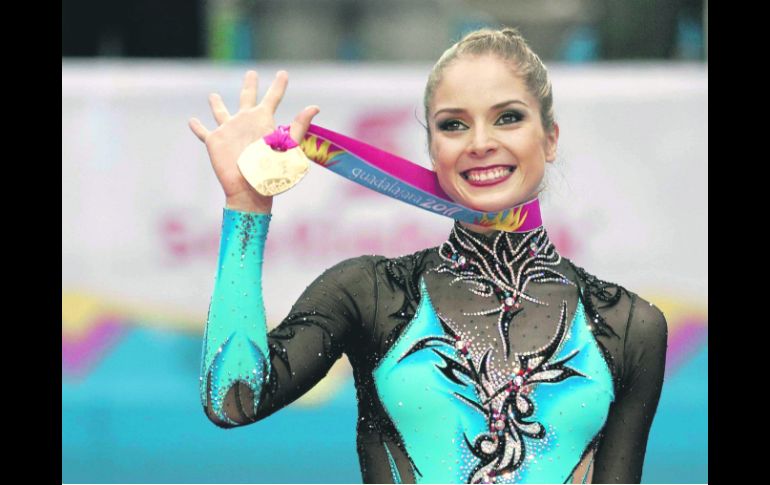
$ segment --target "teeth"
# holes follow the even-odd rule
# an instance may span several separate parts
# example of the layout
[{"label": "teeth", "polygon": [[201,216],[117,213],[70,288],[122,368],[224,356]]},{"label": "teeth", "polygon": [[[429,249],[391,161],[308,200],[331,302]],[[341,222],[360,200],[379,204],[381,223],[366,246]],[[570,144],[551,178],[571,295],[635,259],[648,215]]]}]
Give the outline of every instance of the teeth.
[{"label": "teeth", "polygon": [[485,181],[500,178],[505,176],[513,171],[513,167],[509,167],[505,168],[497,168],[481,172],[476,171],[466,174],[466,178],[473,181]]}]

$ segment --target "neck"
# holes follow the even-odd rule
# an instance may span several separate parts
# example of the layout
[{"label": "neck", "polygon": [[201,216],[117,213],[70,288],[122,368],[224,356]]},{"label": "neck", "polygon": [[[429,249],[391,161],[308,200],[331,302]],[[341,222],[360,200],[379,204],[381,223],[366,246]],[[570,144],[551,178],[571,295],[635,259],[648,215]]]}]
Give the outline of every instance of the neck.
[{"label": "neck", "polygon": [[466,276],[470,278],[481,278],[506,288],[512,292],[517,291],[523,278],[527,280],[539,281],[543,278],[555,276],[563,279],[562,275],[548,271],[529,271],[535,268],[547,269],[558,265],[561,259],[560,255],[552,244],[541,221],[530,230],[506,231],[475,224],[466,224],[456,219],[448,238],[438,249],[438,254],[445,263],[441,268],[458,276]]},{"label": "neck", "polygon": [[481,234],[487,235],[498,231],[490,227],[486,226],[473,224],[462,221],[458,221],[459,224],[470,231]]},{"label": "neck", "polygon": [[450,239],[466,241],[470,238],[475,238],[480,241],[491,249],[498,238],[502,241],[508,240],[514,246],[518,245],[524,239],[535,234],[541,234],[547,237],[547,233],[544,226],[540,225],[529,231],[508,231],[492,228],[482,225],[468,224],[461,221],[455,220],[451,234],[453,235]]},{"label": "neck", "polygon": [[539,197],[536,197],[504,211],[497,212],[497,217],[490,219],[486,219],[486,216],[480,220],[476,219],[473,223],[459,220],[455,220],[455,224],[473,233],[487,237],[495,236],[501,232],[508,233],[517,233],[524,234],[537,230],[543,226],[540,209]]}]

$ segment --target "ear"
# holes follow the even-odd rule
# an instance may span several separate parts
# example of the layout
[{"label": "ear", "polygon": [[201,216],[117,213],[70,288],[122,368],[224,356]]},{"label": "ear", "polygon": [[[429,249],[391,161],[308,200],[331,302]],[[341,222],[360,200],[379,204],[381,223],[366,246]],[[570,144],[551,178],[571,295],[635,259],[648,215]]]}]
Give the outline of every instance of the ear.
[{"label": "ear", "polygon": [[546,134],[546,162],[553,163],[556,159],[556,154],[558,142],[559,134],[559,125],[554,121],[552,132]]}]

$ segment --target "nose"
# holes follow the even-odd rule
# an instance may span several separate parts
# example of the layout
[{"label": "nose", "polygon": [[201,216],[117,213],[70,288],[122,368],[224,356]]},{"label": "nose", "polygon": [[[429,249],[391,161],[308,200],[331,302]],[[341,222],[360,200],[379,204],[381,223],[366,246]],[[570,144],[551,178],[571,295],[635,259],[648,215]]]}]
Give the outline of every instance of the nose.
[{"label": "nose", "polygon": [[481,157],[485,156],[488,152],[493,151],[497,148],[498,144],[494,137],[489,134],[486,127],[480,126],[474,130],[472,139],[468,147],[468,151],[470,155]]}]

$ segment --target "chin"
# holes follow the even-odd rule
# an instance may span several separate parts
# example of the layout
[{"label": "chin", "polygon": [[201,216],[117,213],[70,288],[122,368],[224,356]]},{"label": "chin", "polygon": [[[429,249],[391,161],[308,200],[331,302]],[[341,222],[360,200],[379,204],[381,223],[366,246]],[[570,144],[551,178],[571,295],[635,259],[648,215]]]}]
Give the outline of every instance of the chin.
[{"label": "chin", "polygon": [[508,209],[528,201],[534,197],[527,197],[515,195],[510,189],[502,193],[496,194],[483,194],[479,196],[472,196],[466,192],[462,197],[457,194],[457,197],[452,197],[456,202],[466,207],[476,210],[486,212],[495,212]]},{"label": "chin", "polygon": [[509,196],[503,197],[496,197],[492,196],[482,197],[470,197],[468,193],[461,195],[456,193],[448,194],[453,201],[461,205],[478,211],[489,212],[495,212],[513,207],[515,203],[515,199]]},{"label": "chin", "polygon": [[452,188],[443,191],[455,202],[469,208],[483,212],[497,212],[515,207],[533,199],[534,195],[525,196],[522,192],[522,188],[512,176],[509,180],[504,181],[498,185],[485,188],[470,186],[462,177],[457,180],[445,180],[443,185],[439,179],[442,189],[446,185]]},{"label": "chin", "polygon": [[462,203],[467,207],[469,207],[479,211],[486,212],[496,212],[511,208],[517,204],[512,199],[507,201],[498,201],[496,202],[492,201],[486,202],[478,201],[471,203]]}]

